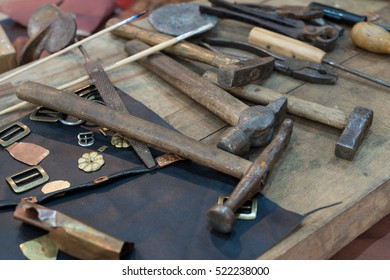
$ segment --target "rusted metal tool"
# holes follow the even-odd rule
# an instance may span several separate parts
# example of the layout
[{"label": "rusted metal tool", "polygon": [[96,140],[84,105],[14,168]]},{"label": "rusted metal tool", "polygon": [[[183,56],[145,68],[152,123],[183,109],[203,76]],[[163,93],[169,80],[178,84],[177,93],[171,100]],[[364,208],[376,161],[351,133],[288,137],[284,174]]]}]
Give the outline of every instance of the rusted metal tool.
[{"label": "rusted metal tool", "polygon": [[279,54],[274,53],[266,49],[244,42],[210,38],[204,38],[203,42],[213,46],[218,46],[243,50],[259,56],[270,56],[275,58],[274,65],[274,69],[283,74],[294,78],[312,83],[325,84],[335,84],[338,78],[336,73],[324,65],[304,60],[299,60],[294,58],[290,58]]},{"label": "rusted metal tool", "polygon": [[[206,80],[184,66],[164,54],[160,53],[140,60],[138,61],[141,65],[157,75],[202,105],[233,126],[224,133],[218,147],[235,154],[244,154],[249,151],[250,147],[257,147],[266,145],[271,139],[275,128],[280,125],[285,116],[286,110],[286,99],[284,98],[276,101],[266,107],[262,106],[249,107],[225,91]],[[126,51],[129,55],[140,52],[150,46],[136,40],[126,43]]]},{"label": "rusted metal tool", "polygon": [[259,13],[259,11],[239,4],[235,4],[221,0],[209,0],[213,5],[215,7],[200,6],[200,12],[211,15],[217,16],[220,18],[232,19],[248,23],[271,30],[290,37],[311,43],[320,48],[327,51],[334,49],[337,40],[339,36],[338,30],[332,26],[321,26],[307,25],[302,21],[266,14],[268,13]]},{"label": "rusted metal tool", "polygon": [[[264,180],[269,170],[266,168],[271,168],[287,145],[291,136],[292,130],[292,121],[287,119],[282,123],[281,128],[269,146],[273,148],[269,148],[265,154],[259,154],[260,160],[255,161],[259,166],[252,162],[214,147],[195,140],[182,134],[118,111],[108,107],[86,100],[75,95],[33,82],[26,82],[18,87],[17,92],[18,98],[67,114],[71,115],[103,127],[106,127],[114,131],[120,131],[123,135],[151,145],[163,151],[170,152],[203,165],[207,166],[221,172],[240,179],[242,178],[239,189],[243,188],[243,192],[237,190],[236,196],[240,197],[240,193],[247,198],[249,193],[254,194],[262,188],[256,183]],[[216,230],[227,231],[219,227],[218,216],[210,225]],[[237,205],[242,201],[246,202],[246,199],[238,199]],[[228,218],[233,220],[228,223],[234,224],[235,217]],[[220,223],[225,224],[225,219]],[[261,178],[259,180],[256,174]]]},{"label": "rusted metal tool", "polygon": [[278,15],[290,18],[305,20],[309,19],[318,18],[322,17],[323,13],[321,8],[304,6],[286,5],[279,6],[277,7],[269,5],[257,4],[250,4],[244,3],[246,4],[240,4],[254,9],[257,9],[261,11],[276,13]]},{"label": "rusted metal tool", "polygon": [[122,241],[85,224],[70,217],[58,211],[44,207],[22,198],[14,213],[14,218],[18,219],[24,222],[40,228],[49,232],[48,237],[57,245],[59,249],[77,258],[90,260],[94,259],[107,260],[111,259],[113,260],[122,258],[130,252],[135,247],[133,243]]},{"label": "rusted metal tool", "polygon": [[62,49],[72,43],[75,37],[77,28],[74,16],[67,13],[63,13],[58,5],[52,4],[45,4],[33,13],[28,23],[27,31],[30,38],[23,49],[19,58],[18,59],[18,65],[22,65],[32,61],[38,59],[43,51],[45,50],[50,53],[54,53]]},{"label": "rusted metal tool", "polygon": [[[177,55],[186,58],[208,64],[219,68],[218,79],[218,83],[224,87],[229,87],[247,84],[258,80],[262,80],[266,78],[272,73],[273,65],[273,59],[269,57],[264,58],[260,58],[243,61],[221,54],[216,54],[216,53],[188,42],[180,42],[174,46],[164,49],[165,52]],[[125,25],[113,31],[113,34],[128,39],[137,39],[151,45],[156,45],[172,38],[171,36],[146,30],[132,25]],[[107,23],[108,26],[115,24],[118,20],[116,19],[111,19]]]},{"label": "rusted metal tool", "polygon": [[[317,103],[308,101],[293,96],[287,95],[288,100],[287,109],[289,113],[311,120],[343,130],[336,144],[335,151],[335,155],[340,158],[348,160],[352,160],[357,152],[359,147],[367,134],[373,119],[373,110],[358,106],[349,114],[337,109],[324,106]],[[238,98],[247,100],[259,104],[265,105],[286,95],[258,85],[252,84],[246,86],[231,88],[226,90]],[[212,71],[208,71],[202,76],[216,84],[216,76]]]}]

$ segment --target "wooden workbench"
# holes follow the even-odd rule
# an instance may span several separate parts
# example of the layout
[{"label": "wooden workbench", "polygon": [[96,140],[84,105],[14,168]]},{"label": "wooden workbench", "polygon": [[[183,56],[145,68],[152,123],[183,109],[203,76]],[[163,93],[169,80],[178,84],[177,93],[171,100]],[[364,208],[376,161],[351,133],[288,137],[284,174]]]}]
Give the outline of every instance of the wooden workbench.
[{"label": "wooden workbench", "polygon": [[[339,78],[336,85],[318,85],[305,83],[275,73],[261,85],[277,91],[339,109],[349,113],[358,105],[374,109],[374,121],[368,134],[357,154],[352,162],[334,157],[334,146],[342,131],[290,115],[295,123],[293,135],[289,146],[285,152],[282,161],[271,174],[266,188],[263,193],[269,198],[288,210],[304,214],[316,208],[341,201],[341,204],[314,214],[305,219],[300,227],[277,245],[258,258],[265,259],[327,259],[390,212],[390,90],[342,71],[337,71]],[[212,143],[215,136],[227,127],[224,122],[182,94],[154,75],[134,63],[114,71],[109,74],[115,85],[146,105],[183,133],[193,138]],[[27,80],[32,80],[53,86],[59,86],[85,74],[81,62],[81,54],[76,50],[16,77],[10,80],[15,85]],[[328,57],[340,63],[386,80],[390,80],[390,59],[388,55],[378,55],[366,52],[355,47],[350,40],[348,27],[340,40],[336,49]],[[85,45],[89,53],[107,65],[126,57],[123,47],[126,40],[108,34]],[[388,1],[362,1],[346,0],[339,3],[340,7],[362,14],[368,11],[377,12],[381,15],[384,22],[390,23],[390,5]],[[249,32],[251,26],[230,21],[225,21],[213,31],[222,36],[234,34],[238,38],[246,36]],[[33,106],[0,117],[0,127],[30,112]],[[13,93],[1,95],[0,110],[4,109],[18,101]],[[290,0],[272,1],[272,5],[292,4]],[[293,3],[306,5],[312,1],[300,0]],[[321,1],[333,5],[335,1]],[[148,25],[144,20],[140,25]]]}]

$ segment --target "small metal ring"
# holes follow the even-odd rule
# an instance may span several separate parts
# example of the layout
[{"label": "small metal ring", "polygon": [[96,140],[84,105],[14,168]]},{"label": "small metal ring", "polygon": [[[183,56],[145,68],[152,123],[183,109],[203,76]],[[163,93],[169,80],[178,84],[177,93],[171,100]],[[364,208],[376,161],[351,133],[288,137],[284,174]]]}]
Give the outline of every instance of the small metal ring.
[{"label": "small metal ring", "polygon": [[85,121],[83,120],[79,120],[72,122],[70,121],[66,121],[66,117],[69,116],[63,113],[61,113],[59,117],[59,121],[63,124],[69,126],[75,126],[85,123]]}]

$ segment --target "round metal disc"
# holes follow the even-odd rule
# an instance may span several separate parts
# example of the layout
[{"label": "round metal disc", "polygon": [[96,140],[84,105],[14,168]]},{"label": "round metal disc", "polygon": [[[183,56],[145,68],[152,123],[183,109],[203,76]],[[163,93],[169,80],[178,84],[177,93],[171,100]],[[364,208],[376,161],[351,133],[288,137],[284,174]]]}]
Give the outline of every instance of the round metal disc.
[{"label": "round metal disc", "polygon": [[180,4],[171,4],[163,6],[159,8],[152,12],[149,16],[149,21],[154,28],[159,32],[175,36],[178,36],[190,31],[194,30],[200,27],[209,23],[216,24],[218,20],[217,16],[212,16],[200,13],[199,9],[199,5],[195,4],[182,3]]}]

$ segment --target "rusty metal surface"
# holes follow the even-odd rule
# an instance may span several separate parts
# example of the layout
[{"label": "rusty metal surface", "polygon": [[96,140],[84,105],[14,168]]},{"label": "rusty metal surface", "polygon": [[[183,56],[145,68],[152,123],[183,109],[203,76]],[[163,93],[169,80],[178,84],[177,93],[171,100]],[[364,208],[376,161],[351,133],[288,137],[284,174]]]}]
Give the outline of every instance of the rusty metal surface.
[{"label": "rusty metal surface", "polygon": [[293,124],[290,119],[286,119],[282,124],[274,139],[263,151],[256,159],[242,178],[232,193],[223,205],[217,204],[210,208],[207,214],[207,216],[209,223],[214,230],[225,233],[231,232],[236,220],[235,214],[236,210],[242,206],[246,201],[250,199],[256,194],[261,191],[265,184],[267,176],[279,159],[290,140],[293,128]]},{"label": "rusty metal surface", "polygon": [[185,33],[198,28],[209,23],[215,25],[219,19],[217,17],[208,15],[200,14],[199,9],[199,5],[195,4],[181,3],[179,4],[171,4],[163,6],[159,8],[152,12],[149,16],[149,21],[154,28],[160,32],[175,36],[178,36]]},{"label": "rusty metal surface", "polygon": [[135,244],[124,241],[115,238],[94,228],[52,209],[47,208],[25,200],[21,200],[14,213],[14,218],[18,219],[24,222],[48,231],[50,239],[57,245],[60,250],[70,255],[80,259],[100,259],[104,260],[113,259],[119,259],[130,252]]}]

